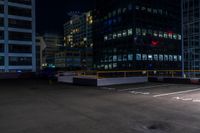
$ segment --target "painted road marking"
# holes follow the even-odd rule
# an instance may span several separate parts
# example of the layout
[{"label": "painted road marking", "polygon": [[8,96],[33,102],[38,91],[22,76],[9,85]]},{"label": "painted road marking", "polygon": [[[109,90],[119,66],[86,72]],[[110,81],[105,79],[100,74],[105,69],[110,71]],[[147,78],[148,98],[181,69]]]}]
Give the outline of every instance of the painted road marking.
[{"label": "painted road marking", "polygon": [[150,93],[148,92],[142,92],[132,91],[129,93],[136,95],[150,95]]},{"label": "painted road marking", "polygon": [[173,99],[185,101],[191,101],[195,103],[200,103],[200,100],[198,99],[190,98],[178,97],[174,97]]},{"label": "painted road marking", "polygon": [[180,91],[171,93],[167,93],[163,94],[155,95],[152,97],[160,97],[172,95],[181,94],[192,92],[196,91],[200,91],[200,88],[195,89],[183,91]]},{"label": "painted road marking", "polygon": [[148,86],[144,87],[132,88],[124,89],[118,90],[118,92],[131,91],[142,89],[147,89],[159,87],[165,87],[175,85],[173,84],[164,84],[166,85],[162,85]]}]

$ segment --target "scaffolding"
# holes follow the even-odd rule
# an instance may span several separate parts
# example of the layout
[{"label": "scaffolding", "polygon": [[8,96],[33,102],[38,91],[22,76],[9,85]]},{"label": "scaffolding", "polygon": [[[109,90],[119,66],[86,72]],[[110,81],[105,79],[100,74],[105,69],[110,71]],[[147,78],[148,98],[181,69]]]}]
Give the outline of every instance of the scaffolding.
[{"label": "scaffolding", "polygon": [[[184,56],[183,64],[184,68],[182,68],[186,71],[191,71],[200,70],[200,1],[198,0],[182,0],[182,22],[183,40],[183,58]],[[191,73],[186,73],[187,76],[192,77],[199,77],[200,75],[200,73],[198,72],[189,72]]]}]

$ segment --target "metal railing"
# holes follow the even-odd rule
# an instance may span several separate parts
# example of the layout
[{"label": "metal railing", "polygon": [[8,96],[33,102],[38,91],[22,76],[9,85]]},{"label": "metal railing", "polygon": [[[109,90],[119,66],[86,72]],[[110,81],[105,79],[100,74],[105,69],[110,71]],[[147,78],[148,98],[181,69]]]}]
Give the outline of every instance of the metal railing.
[{"label": "metal railing", "polygon": [[126,77],[182,77],[186,78],[189,77],[196,78],[200,78],[200,70],[183,71],[185,72],[183,74],[182,70],[123,70],[120,71],[74,71],[74,74],[78,76],[91,77],[100,79],[101,78],[109,78]]}]

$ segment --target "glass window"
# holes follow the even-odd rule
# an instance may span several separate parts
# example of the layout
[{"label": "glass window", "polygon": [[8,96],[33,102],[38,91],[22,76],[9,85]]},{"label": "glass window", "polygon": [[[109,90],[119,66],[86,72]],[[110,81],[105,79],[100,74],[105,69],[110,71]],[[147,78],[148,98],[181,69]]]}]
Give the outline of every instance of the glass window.
[{"label": "glass window", "polygon": [[159,37],[162,38],[163,38],[163,32],[161,31],[159,31]]},{"label": "glass window", "polygon": [[152,55],[148,55],[148,60],[151,61],[153,60],[153,56]]},{"label": "glass window", "polygon": [[128,29],[128,36],[131,36],[133,34],[133,30],[132,29]]},{"label": "glass window", "polygon": [[152,30],[150,28],[148,31],[149,36],[150,35],[152,35]]},{"label": "glass window", "polygon": [[132,4],[129,4],[128,6],[128,10],[132,10]]},{"label": "glass window", "polygon": [[133,54],[128,54],[128,59],[129,61],[133,61]]},{"label": "glass window", "polygon": [[158,35],[157,30],[156,32],[155,30],[153,34],[156,38]]},{"label": "glass window", "polygon": [[159,55],[159,61],[163,61],[163,55]]},{"label": "glass window", "polygon": [[147,32],[147,30],[146,29],[142,29],[142,35],[145,36],[146,36]]},{"label": "glass window", "polygon": [[113,68],[117,68],[117,63],[113,63]]},{"label": "glass window", "polygon": [[113,62],[116,62],[117,60],[117,56],[115,54],[113,57]]},{"label": "glass window", "polygon": [[173,56],[171,55],[169,55],[169,61],[173,61]]},{"label": "glass window", "polygon": [[137,61],[141,61],[142,57],[141,59],[141,54],[136,54],[136,59]]},{"label": "glass window", "polygon": [[147,55],[145,54],[142,55],[142,60],[146,61],[147,59]]},{"label": "glass window", "polygon": [[148,13],[149,12],[152,12],[152,9],[151,8],[147,8]]},{"label": "glass window", "polygon": [[0,66],[3,66],[4,64],[4,57],[2,56],[0,56]]},{"label": "glass window", "polygon": [[178,59],[177,55],[174,55],[174,61],[178,61]]},{"label": "glass window", "polygon": [[177,40],[178,39],[177,34],[173,34],[173,39]]},{"label": "glass window", "polygon": [[136,35],[141,35],[141,29],[140,28],[136,28]]},{"label": "glass window", "polygon": [[108,40],[108,36],[104,36],[104,39],[105,41]]},{"label": "glass window", "polygon": [[125,29],[123,32],[123,37],[126,37],[127,35],[127,31]]},{"label": "glass window", "polygon": [[179,61],[182,61],[182,56],[179,55]]},{"label": "glass window", "polygon": [[166,32],[164,32],[164,38],[168,38],[168,36]]},{"label": "glass window", "polygon": [[164,61],[168,61],[168,55],[164,55]]},{"label": "glass window", "polygon": [[173,34],[172,33],[168,33],[169,38],[172,39],[173,38]]},{"label": "glass window", "polygon": [[117,34],[115,32],[113,35],[113,39],[116,39],[117,38]]},{"label": "glass window", "polygon": [[32,65],[32,57],[9,57],[9,65],[14,66],[27,66]]},{"label": "glass window", "polygon": [[117,36],[119,37],[117,38],[121,38],[122,37],[122,33],[120,31]]},{"label": "glass window", "polygon": [[158,61],[158,55],[156,54],[154,54],[154,60],[157,61]]},{"label": "glass window", "polygon": [[136,10],[140,10],[140,6],[136,5]]},{"label": "glass window", "polygon": [[122,55],[118,55],[118,61],[122,61]]},{"label": "glass window", "polygon": [[178,35],[178,40],[182,40],[182,36],[180,35]]},{"label": "glass window", "polygon": [[127,61],[127,55],[125,55],[127,54],[123,55],[123,61]]}]

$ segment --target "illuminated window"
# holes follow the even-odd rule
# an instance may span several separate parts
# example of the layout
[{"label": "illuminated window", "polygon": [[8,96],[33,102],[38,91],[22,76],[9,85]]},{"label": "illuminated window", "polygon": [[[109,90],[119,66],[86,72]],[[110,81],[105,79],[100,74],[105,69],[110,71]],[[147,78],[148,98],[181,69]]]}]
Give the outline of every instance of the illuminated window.
[{"label": "illuminated window", "polygon": [[112,69],[112,64],[109,64],[109,69]]},{"label": "illuminated window", "polygon": [[177,34],[173,34],[173,39],[177,40],[178,36],[177,38]]},{"label": "illuminated window", "polygon": [[116,62],[117,60],[117,56],[115,54],[113,57],[113,61]]},{"label": "illuminated window", "polygon": [[127,31],[125,29],[123,32],[123,36],[126,37],[127,35]]},{"label": "illuminated window", "polygon": [[182,56],[177,56],[179,57],[179,61],[182,61]]},{"label": "illuminated window", "polygon": [[153,34],[151,29],[149,29],[148,32],[149,35],[152,35]]},{"label": "illuminated window", "polygon": [[117,38],[117,34],[115,32],[113,35],[113,39],[116,39]]},{"label": "illuminated window", "polygon": [[149,12],[152,12],[152,9],[151,8],[147,8],[148,13]]},{"label": "illuminated window", "polygon": [[133,30],[132,29],[128,29],[128,36],[131,36],[133,34]]},{"label": "illuminated window", "polygon": [[118,61],[122,61],[122,55],[118,55]]},{"label": "illuminated window", "polygon": [[146,36],[147,32],[146,29],[142,29],[142,35],[145,36]]},{"label": "illuminated window", "polygon": [[113,68],[117,68],[117,63],[113,63]]},{"label": "illuminated window", "polygon": [[123,55],[123,61],[127,61],[127,55]]},{"label": "illuminated window", "polygon": [[168,38],[168,36],[166,32],[164,32],[164,38]]},{"label": "illuminated window", "polygon": [[162,9],[160,9],[157,11],[161,14],[163,14],[163,13]]},{"label": "illuminated window", "polygon": [[159,55],[159,61],[163,61],[163,55]]},{"label": "illuminated window", "polygon": [[178,35],[178,40],[182,40],[182,36],[180,35]]},{"label": "illuminated window", "polygon": [[105,70],[108,70],[108,65],[106,65],[104,66]]},{"label": "illuminated window", "polygon": [[153,13],[156,14],[158,13],[157,9],[153,9]]},{"label": "illuminated window", "polygon": [[146,7],[142,7],[141,10],[144,11],[146,10]]},{"label": "illuminated window", "polygon": [[171,55],[169,55],[169,61],[173,61],[173,56]]},{"label": "illuminated window", "polygon": [[136,28],[136,35],[141,35],[141,29],[140,28]]},{"label": "illuminated window", "polygon": [[171,40],[173,37],[172,35],[174,34],[170,33],[168,35]]},{"label": "illuminated window", "polygon": [[151,61],[153,60],[153,56],[152,55],[148,55],[148,60]]},{"label": "illuminated window", "polygon": [[141,54],[136,54],[136,59],[137,61],[141,61]]},{"label": "illuminated window", "polygon": [[128,54],[128,60],[131,61],[133,60],[133,54]]},{"label": "illuminated window", "polygon": [[118,9],[118,14],[121,14],[122,10],[121,12],[121,8]]},{"label": "illuminated window", "polygon": [[163,32],[161,30],[159,33],[159,37],[162,38],[163,38]]},{"label": "illuminated window", "polygon": [[178,59],[177,55],[174,55],[174,61],[178,61]]},{"label": "illuminated window", "polygon": [[145,54],[142,55],[142,60],[146,61],[147,59],[147,55]]},{"label": "illuminated window", "polygon": [[155,30],[153,34],[156,38],[158,35],[157,30],[156,32]]},{"label": "illuminated window", "polygon": [[168,55],[164,55],[164,61],[168,61]]},{"label": "illuminated window", "polygon": [[158,61],[158,55],[156,54],[154,54],[154,60],[157,61]]},{"label": "illuminated window", "polygon": [[108,40],[108,36],[104,36],[104,39],[105,41]]},{"label": "illuminated window", "polygon": [[119,37],[117,38],[121,38],[122,36],[121,32],[119,32],[117,36]]},{"label": "illuminated window", "polygon": [[136,6],[136,10],[140,10],[140,6]]}]

